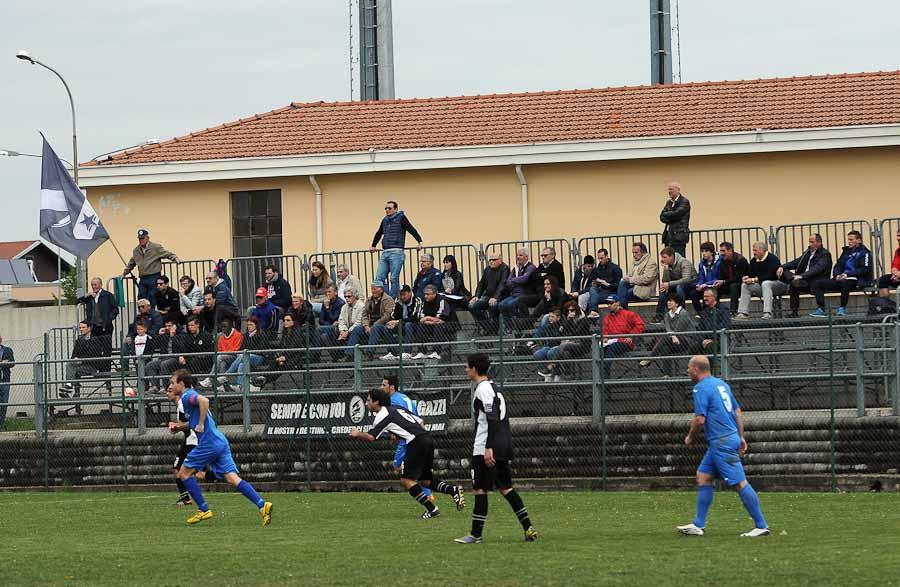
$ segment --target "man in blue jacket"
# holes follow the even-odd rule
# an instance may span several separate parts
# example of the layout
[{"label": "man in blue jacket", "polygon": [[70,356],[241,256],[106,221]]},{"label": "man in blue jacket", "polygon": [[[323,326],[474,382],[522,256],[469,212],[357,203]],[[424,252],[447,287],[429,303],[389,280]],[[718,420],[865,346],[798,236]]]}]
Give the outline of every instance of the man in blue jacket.
[{"label": "man in blue jacket", "polygon": [[424,299],[425,288],[429,285],[435,286],[439,292],[443,290],[442,283],[441,272],[434,267],[434,256],[428,253],[423,253],[420,257],[420,269],[414,281],[412,290],[415,297]]},{"label": "man in blue jacket", "polygon": [[847,234],[847,243],[832,272],[832,279],[817,281],[813,287],[813,293],[816,299],[817,310],[809,315],[816,317],[827,317],[825,297],[825,291],[840,291],[840,306],[837,311],[838,316],[846,316],[846,309],[851,291],[872,285],[873,278],[872,257],[871,253],[862,243],[862,234],[854,229]]},{"label": "man in blue jacket", "polygon": [[404,250],[407,231],[418,243],[417,249],[422,246],[422,238],[406,216],[404,212],[398,210],[398,205],[396,201],[387,201],[385,207],[385,215],[374,236],[370,250],[373,253],[380,239],[382,243],[383,251],[379,261],[375,280],[386,284],[388,275],[390,274],[389,296],[396,299],[398,293],[400,277],[405,260]]},{"label": "man in blue jacket", "polygon": [[2,336],[0,336],[0,429],[4,425],[6,417],[10,391],[11,370],[15,363],[13,349],[2,344]]}]

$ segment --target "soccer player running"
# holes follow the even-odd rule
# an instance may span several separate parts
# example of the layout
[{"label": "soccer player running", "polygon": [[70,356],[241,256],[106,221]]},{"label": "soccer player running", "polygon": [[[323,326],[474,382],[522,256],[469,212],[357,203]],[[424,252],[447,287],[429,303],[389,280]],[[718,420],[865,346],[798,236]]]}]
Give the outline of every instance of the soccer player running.
[{"label": "soccer player running", "polygon": [[177,406],[177,414],[178,422],[169,422],[169,429],[170,433],[175,434],[179,432],[183,432],[183,439],[174,463],[173,470],[177,487],[179,491],[179,499],[174,504],[178,506],[184,506],[191,505],[191,499],[182,479],[178,478],[178,473],[190,451],[197,445],[198,441],[196,433],[191,429],[185,425],[188,421],[183,408],[183,404],[181,398],[176,396],[173,386],[169,385],[166,390],[166,394],[169,401],[176,402]]},{"label": "soccer player running", "polygon": [[691,447],[702,426],[708,443],[708,449],[696,472],[698,491],[696,516],[693,523],[675,528],[682,534],[701,536],[705,534],[706,516],[713,501],[714,483],[715,476],[723,479],[728,486],[737,490],[743,504],[755,523],[755,528],[740,535],[744,537],[767,536],[770,532],[761,510],[758,497],[752,486],[747,482],[740,458],[747,449],[741,410],[728,384],[724,381],[711,375],[709,359],[705,356],[696,354],[689,362],[688,373],[693,383],[694,416],[688,433],[684,441],[686,446]]},{"label": "soccer player running", "polygon": [[211,472],[234,487],[257,507],[262,517],[264,526],[270,524],[273,505],[259,496],[251,484],[240,478],[227,439],[218,429],[212,415],[209,411],[209,399],[193,390],[194,378],[188,370],[180,369],[172,375],[167,395],[171,401],[181,401],[188,421],[183,423],[170,422],[169,426],[170,430],[182,431],[193,430],[197,435],[198,443],[190,452],[179,469],[177,475],[200,511],[188,518],[187,523],[192,525],[212,518],[213,514],[206,503],[195,474],[208,466]]},{"label": "soccer player running", "polygon": [[532,524],[522,499],[513,487],[510,463],[512,456],[512,442],[507,405],[502,393],[497,393],[487,375],[490,364],[489,357],[481,352],[467,357],[466,373],[474,385],[473,410],[476,426],[472,462],[473,492],[475,496],[471,533],[454,541],[463,544],[483,543],[482,534],[488,512],[488,492],[496,487],[508,502],[523,528],[526,541],[536,541],[538,535]]},{"label": "soccer player running", "polygon": [[[383,377],[381,389],[389,395],[391,406],[402,408],[416,416],[420,416],[415,402],[405,394],[398,390],[398,380],[396,376],[388,375]],[[402,475],[403,471],[403,463],[406,453],[406,443],[405,439],[398,439],[394,460],[392,464],[394,470]],[[463,487],[447,485],[451,491],[457,510],[462,510],[465,506]],[[428,499],[434,503],[435,496],[430,488],[423,486],[423,491]]]},{"label": "soccer player running", "polygon": [[349,437],[371,442],[388,432],[400,440],[406,441],[406,452],[402,465],[401,482],[411,496],[427,510],[421,515],[421,519],[430,519],[440,515],[440,510],[427,498],[422,487],[430,487],[435,491],[452,495],[457,495],[457,488],[442,481],[433,478],[432,470],[434,453],[434,445],[430,434],[425,429],[422,420],[405,409],[390,405],[391,399],[385,391],[376,388],[369,391],[366,406],[375,416],[372,428],[367,433],[355,428],[351,430]]}]

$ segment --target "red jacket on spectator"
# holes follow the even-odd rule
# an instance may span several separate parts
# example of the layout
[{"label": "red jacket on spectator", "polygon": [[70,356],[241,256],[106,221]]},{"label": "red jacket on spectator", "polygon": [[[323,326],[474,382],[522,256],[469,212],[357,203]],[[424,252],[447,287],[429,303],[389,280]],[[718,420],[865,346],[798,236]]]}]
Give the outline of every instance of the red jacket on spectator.
[{"label": "red jacket on spectator", "polygon": [[900,246],[895,250],[891,266],[892,270],[900,270]]},{"label": "red jacket on spectator", "polygon": [[[617,335],[630,334],[640,334],[644,332],[645,328],[645,323],[638,314],[632,311],[624,309],[621,309],[614,313],[608,313],[603,320],[603,338],[618,338]],[[619,341],[634,349],[634,341],[630,338],[619,338]]]}]

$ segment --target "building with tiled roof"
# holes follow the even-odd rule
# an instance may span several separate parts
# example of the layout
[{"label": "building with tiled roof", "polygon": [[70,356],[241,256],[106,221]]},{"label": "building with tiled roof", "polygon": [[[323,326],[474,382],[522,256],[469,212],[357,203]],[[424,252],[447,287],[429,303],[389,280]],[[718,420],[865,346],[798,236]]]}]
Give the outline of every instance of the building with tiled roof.
[{"label": "building with tiled roof", "polygon": [[[165,141],[119,152],[82,165],[81,180],[109,232],[127,249],[136,228],[150,226],[156,239],[184,258],[207,258],[368,248],[386,199],[398,200],[427,242],[479,242],[658,230],[666,182],[677,178],[694,204],[694,226],[735,226],[896,215],[888,197],[900,173],[900,71],[549,92],[344,103],[298,103]],[[112,270],[118,259],[106,244],[99,250],[100,266]]]}]

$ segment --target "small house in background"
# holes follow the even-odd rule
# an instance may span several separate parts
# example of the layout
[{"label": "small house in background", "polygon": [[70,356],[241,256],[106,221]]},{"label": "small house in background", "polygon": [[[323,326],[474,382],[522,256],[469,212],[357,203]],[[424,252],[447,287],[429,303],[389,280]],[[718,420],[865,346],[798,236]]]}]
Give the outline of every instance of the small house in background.
[{"label": "small house in background", "polygon": [[40,240],[0,242],[0,303],[16,302],[20,305],[43,305],[56,302],[59,292],[57,283],[58,273],[64,276],[74,265],[74,258],[66,252],[60,252],[58,261],[57,248]]}]

